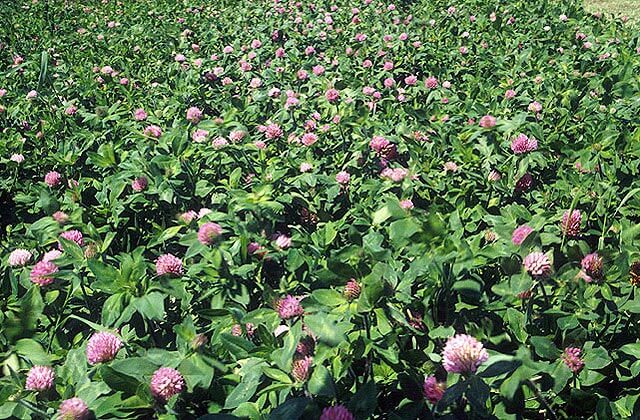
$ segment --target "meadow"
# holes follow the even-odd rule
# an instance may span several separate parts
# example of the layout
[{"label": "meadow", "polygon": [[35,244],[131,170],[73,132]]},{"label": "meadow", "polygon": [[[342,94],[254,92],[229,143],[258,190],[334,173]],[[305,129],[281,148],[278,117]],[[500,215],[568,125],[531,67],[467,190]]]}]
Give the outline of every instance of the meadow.
[{"label": "meadow", "polygon": [[640,34],[635,11],[602,13],[599,5],[580,1],[378,0],[71,1],[37,0],[0,2],[0,216],[0,419],[336,419],[625,419],[640,414],[640,181]]}]

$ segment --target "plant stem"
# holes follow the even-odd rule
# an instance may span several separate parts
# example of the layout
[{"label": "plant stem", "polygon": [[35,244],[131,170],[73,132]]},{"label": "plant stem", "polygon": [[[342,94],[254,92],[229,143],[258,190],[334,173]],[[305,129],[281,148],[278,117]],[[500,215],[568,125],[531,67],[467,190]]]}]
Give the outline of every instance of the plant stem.
[{"label": "plant stem", "polygon": [[545,407],[548,411],[548,413],[551,419],[557,420],[558,419],[557,415],[553,409],[550,405],[546,400],[540,391],[535,383],[531,380],[527,380],[527,384],[532,390],[538,399]]},{"label": "plant stem", "polygon": [[23,399],[19,398],[15,401],[19,404],[45,418],[50,418],[50,415],[33,404]]}]

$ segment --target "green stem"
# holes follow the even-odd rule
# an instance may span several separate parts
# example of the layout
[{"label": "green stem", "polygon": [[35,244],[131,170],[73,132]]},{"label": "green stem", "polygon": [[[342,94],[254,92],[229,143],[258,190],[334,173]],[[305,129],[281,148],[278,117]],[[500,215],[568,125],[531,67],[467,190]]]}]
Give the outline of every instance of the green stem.
[{"label": "green stem", "polygon": [[558,419],[557,415],[550,405],[546,400],[540,391],[535,383],[531,380],[527,380],[527,384],[532,390],[538,399],[545,407],[547,409],[551,419]]},{"label": "green stem", "polygon": [[49,414],[39,408],[30,402],[27,401],[21,398],[19,398],[15,401],[19,404],[45,418],[50,418]]},{"label": "green stem", "polygon": [[538,285],[540,288],[545,299],[547,307],[548,307],[551,305],[549,297],[547,294],[543,284],[542,283],[538,283]]},{"label": "green stem", "polygon": [[56,334],[60,326],[61,321],[64,314],[64,312],[69,301],[72,293],[68,290],[63,304],[61,308],[56,321],[55,326],[51,331],[51,333],[47,349],[48,354],[51,350],[52,344]]}]

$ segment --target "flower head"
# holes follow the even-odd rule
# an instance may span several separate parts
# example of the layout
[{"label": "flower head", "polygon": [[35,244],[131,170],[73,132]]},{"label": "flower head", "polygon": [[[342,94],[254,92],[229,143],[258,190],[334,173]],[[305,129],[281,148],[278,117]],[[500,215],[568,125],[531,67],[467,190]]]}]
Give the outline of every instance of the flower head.
[{"label": "flower head", "polygon": [[301,143],[306,146],[310,146],[314,144],[318,140],[318,136],[314,133],[306,133],[302,136],[301,141]]},{"label": "flower head", "polygon": [[399,167],[400,168],[386,168],[380,173],[381,177],[391,180],[395,182],[399,182],[409,176],[409,172],[407,169]]},{"label": "flower head", "polygon": [[326,99],[330,102],[334,102],[338,100],[340,96],[340,92],[336,89],[334,88],[330,88],[332,89],[328,89],[325,94]]},{"label": "flower head", "polygon": [[532,187],[533,183],[533,176],[529,173],[527,172],[520,178],[516,181],[515,188],[515,192],[520,193],[526,192],[527,191]]},{"label": "flower head", "polygon": [[573,372],[576,374],[580,372],[584,366],[584,362],[581,356],[581,349],[574,347],[566,347],[561,357],[566,366]]},{"label": "flower head", "polygon": [[629,269],[630,281],[631,285],[636,286],[640,283],[640,261],[636,261],[631,264],[631,265]]},{"label": "flower head", "polygon": [[30,278],[32,282],[38,285],[43,286],[49,285],[53,282],[55,273],[58,272],[58,266],[52,262],[48,261],[40,261],[33,267],[30,273]]},{"label": "flower head", "polygon": [[273,139],[281,137],[283,135],[283,131],[281,127],[277,124],[269,124],[265,129],[265,135],[267,139]]},{"label": "flower head", "polygon": [[524,267],[527,272],[532,276],[536,278],[542,278],[548,276],[551,272],[551,263],[547,255],[541,252],[536,251],[531,253],[526,256],[523,262]]},{"label": "flower head", "polygon": [[566,236],[571,237],[577,237],[580,233],[581,228],[582,216],[580,210],[575,209],[570,213],[568,210],[564,212],[561,222],[561,230]]},{"label": "flower head", "polygon": [[292,364],[292,368],[291,373],[294,379],[299,382],[304,382],[308,379],[310,375],[310,371],[313,359],[311,356],[305,356],[294,359]]},{"label": "flower head", "polygon": [[277,310],[280,318],[284,319],[288,319],[303,315],[304,313],[304,309],[300,303],[301,298],[288,295],[277,302]]},{"label": "flower head", "polygon": [[423,395],[429,402],[433,404],[437,404],[443,396],[446,389],[446,383],[442,382],[438,382],[435,376],[429,376],[425,378],[423,386]]},{"label": "flower head", "polygon": [[581,266],[583,271],[586,276],[585,280],[589,282],[593,280],[597,281],[602,279],[604,274],[603,269],[603,258],[596,253],[598,252],[594,252],[586,255],[581,261]]},{"label": "flower head", "polygon": [[166,274],[172,276],[179,276],[183,274],[183,266],[182,261],[178,258],[171,254],[165,254],[158,257],[156,261],[156,270],[158,277]]},{"label": "flower head", "polygon": [[[246,333],[247,331],[247,336],[250,338],[255,334],[256,328],[254,324],[250,323],[245,323]],[[232,328],[232,335],[237,336],[242,336],[243,333],[242,328],[240,324],[235,324]]]},{"label": "flower head", "polygon": [[55,377],[55,374],[52,368],[48,366],[33,366],[29,371],[27,375],[25,387],[28,390],[41,391],[45,391],[51,388],[53,385]]},{"label": "flower head", "polygon": [[203,113],[199,108],[195,107],[191,107],[187,110],[186,115],[186,117],[188,121],[192,122],[193,124],[197,124],[201,119],[203,115]]},{"label": "flower head", "polygon": [[103,362],[107,362],[113,360],[118,352],[122,347],[122,342],[120,338],[113,334],[108,332],[97,332],[92,335],[88,342],[86,350],[86,354],[89,364],[94,365]]},{"label": "flower head", "polygon": [[400,207],[406,210],[410,210],[414,208],[414,204],[411,199],[404,199],[399,202]]},{"label": "flower head", "polygon": [[425,87],[429,89],[434,89],[438,87],[438,81],[436,77],[430,76],[425,81]]},{"label": "flower head", "polygon": [[324,408],[320,417],[320,420],[355,420],[354,416],[345,406],[341,405],[335,405],[335,406]]},{"label": "flower head", "polygon": [[495,241],[498,239],[498,235],[493,231],[489,229],[488,229],[484,231],[484,238],[487,243],[490,243]]},{"label": "flower head", "polygon": [[443,169],[445,173],[450,172],[457,172],[459,169],[458,165],[454,162],[452,161],[448,161],[443,165]]},{"label": "flower head", "polygon": [[413,75],[410,75],[404,78],[405,85],[411,86],[416,85],[416,84],[418,80],[417,76]]},{"label": "flower head", "polygon": [[52,214],[53,219],[60,224],[63,224],[67,222],[69,218],[69,216],[65,213],[62,211],[57,211]]},{"label": "flower head", "polygon": [[275,241],[275,245],[279,248],[283,250],[289,248],[291,245],[292,241],[291,237],[288,236],[284,234],[280,234],[276,237]]},{"label": "flower head", "polygon": [[485,128],[491,128],[495,126],[497,121],[495,117],[491,115],[486,115],[482,117],[481,116],[479,123],[480,127]]},{"label": "flower head", "polygon": [[361,290],[359,283],[353,278],[349,280],[345,286],[344,291],[344,295],[348,300],[352,300],[356,299],[360,296]]},{"label": "flower head", "polygon": [[521,132],[516,138],[512,140],[511,146],[511,150],[516,154],[523,154],[532,151],[537,150],[538,146],[537,140],[534,137],[530,138]]},{"label": "flower head", "polygon": [[162,367],[154,372],[150,384],[151,394],[158,400],[162,402],[166,402],[173,396],[182,392],[185,387],[185,382],[183,377],[179,371],[175,369],[167,367]]},{"label": "flower head", "polygon": [[197,214],[198,219],[201,219],[209,214],[213,213],[211,212],[213,211],[207,208],[201,208],[198,212],[198,216]]},{"label": "flower head", "polygon": [[512,236],[512,243],[517,246],[520,246],[528,236],[529,234],[533,232],[533,229],[529,226],[525,224],[519,226],[513,231]]},{"label": "flower head", "polygon": [[21,267],[27,264],[32,257],[32,255],[30,251],[24,249],[18,248],[11,252],[9,256],[8,261],[9,265],[13,267]]},{"label": "flower head", "polygon": [[132,188],[135,192],[140,192],[146,189],[148,185],[148,181],[146,177],[144,175],[133,180],[131,184]]},{"label": "flower head", "polygon": [[502,177],[502,176],[498,170],[492,169],[489,173],[487,179],[491,182],[495,182],[499,181]]},{"label": "flower head", "polygon": [[538,112],[542,111],[542,106],[539,102],[535,101],[534,101],[529,104],[528,109],[531,112]]},{"label": "flower head", "polygon": [[445,346],[443,354],[443,366],[447,372],[458,373],[475,373],[478,367],[487,360],[489,356],[483,345],[473,337],[465,334],[458,334],[449,338]]},{"label": "flower head", "polygon": [[[83,235],[80,231],[76,230],[70,230],[64,232],[60,234],[60,238],[61,238],[74,242],[79,246],[83,246],[84,244]],[[61,250],[63,250],[62,243],[63,242],[59,242],[57,247]]]},{"label": "flower head", "polygon": [[197,143],[201,143],[205,142],[207,137],[209,134],[208,130],[198,129],[193,132],[191,137],[193,141]]},{"label": "flower head", "polygon": [[58,258],[62,256],[63,254],[60,250],[56,249],[52,249],[44,254],[42,258],[42,261],[46,262],[53,261]]},{"label": "flower head", "polygon": [[382,136],[373,136],[369,144],[371,149],[375,151],[375,152],[379,154],[384,150],[391,144],[389,140],[388,140]]},{"label": "flower head", "polygon": [[144,129],[143,133],[148,136],[158,138],[162,135],[162,129],[159,127],[155,125],[150,125]]},{"label": "flower head", "polygon": [[44,178],[44,182],[50,187],[54,187],[60,185],[61,181],[61,174],[56,171],[51,171],[46,174]]},{"label": "flower head", "polygon": [[211,222],[207,222],[200,227],[198,233],[198,239],[201,244],[206,245],[211,245],[218,236],[222,233],[222,229],[220,225],[216,223]]},{"label": "flower head", "polygon": [[146,119],[148,116],[146,112],[141,108],[137,108],[134,113],[134,117],[137,121],[141,121],[146,120]]},{"label": "flower head", "polygon": [[58,420],[85,420],[89,418],[89,411],[88,407],[84,401],[79,398],[75,397],[63,401],[60,406],[58,412]]},{"label": "flower head", "polygon": [[347,185],[350,181],[350,174],[346,171],[340,171],[336,176],[336,180],[339,184],[343,185]]}]

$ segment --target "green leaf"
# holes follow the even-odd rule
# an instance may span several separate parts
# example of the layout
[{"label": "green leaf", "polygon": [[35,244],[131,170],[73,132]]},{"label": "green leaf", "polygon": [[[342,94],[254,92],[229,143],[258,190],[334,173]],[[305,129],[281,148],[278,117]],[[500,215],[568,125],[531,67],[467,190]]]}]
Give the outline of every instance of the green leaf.
[{"label": "green leaf", "polygon": [[433,339],[443,338],[447,338],[452,336],[455,335],[455,330],[453,327],[449,326],[447,327],[443,326],[439,326],[433,329],[432,329],[428,332],[428,336]]},{"label": "green leaf", "polygon": [[468,388],[469,384],[467,381],[461,380],[452,386],[447,388],[442,398],[437,405],[438,409],[441,410],[446,408],[457,402],[461,398]]},{"label": "green leaf", "polygon": [[38,89],[40,89],[45,83],[47,79],[48,71],[49,56],[47,51],[42,51],[41,55],[40,64],[40,68],[38,80]]},{"label": "green leaf", "polygon": [[309,392],[314,395],[324,396],[329,397],[335,397],[335,389],[333,379],[327,368],[322,365],[317,365],[319,366],[314,367],[313,372],[307,384]]},{"label": "green leaf", "polygon": [[271,368],[267,367],[263,367],[262,370],[265,375],[270,378],[276,381],[288,384],[292,383],[290,376],[286,373],[279,369]]},{"label": "green leaf", "polygon": [[533,283],[531,277],[527,272],[523,271],[523,272],[511,276],[510,281],[511,291],[514,295],[531,290]]},{"label": "green leaf", "polygon": [[346,339],[345,333],[348,328],[347,324],[338,322],[335,316],[322,313],[318,313],[316,314],[305,316],[305,325],[318,337],[319,341],[323,342],[330,346],[335,346]]},{"label": "green leaf", "polygon": [[570,330],[575,328],[579,325],[579,321],[575,315],[572,315],[564,317],[558,318],[557,323],[558,327],[563,331]]},{"label": "green leaf", "polygon": [[409,239],[411,236],[420,231],[420,228],[414,220],[410,218],[394,221],[389,227],[389,237],[392,242],[398,243],[405,240]]},{"label": "green leaf", "polygon": [[206,363],[199,354],[193,354],[182,362],[178,368],[178,369],[184,377],[189,389],[192,390],[196,387],[200,387],[206,389],[208,389],[214,377],[214,371],[213,367]]},{"label": "green leaf", "polygon": [[302,335],[302,324],[299,322],[295,322],[291,327],[284,337],[284,342],[282,347],[273,351],[271,354],[271,359],[275,362],[278,367],[286,372],[288,372],[291,366],[291,360]]},{"label": "green leaf", "polygon": [[14,350],[20,355],[30,360],[32,364],[37,365],[50,365],[51,362],[50,357],[45,351],[41,344],[34,340],[29,338],[25,338],[17,341],[14,346]]},{"label": "green leaf", "polygon": [[557,362],[554,369],[551,374],[551,375],[554,380],[554,386],[553,388],[554,392],[558,393],[563,390],[569,380],[573,375],[572,371],[562,362]]},{"label": "green leaf", "polygon": [[323,305],[330,306],[337,306],[345,302],[346,300],[343,295],[336,291],[331,289],[320,289],[313,291],[312,296],[314,300]]},{"label": "green leaf", "polygon": [[528,374],[527,369],[523,366],[521,366],[518,368],[509,375],[507,375],[503,382],[500,385],[500,392],[508,401],[513,401],[521,387],[522,381],[528,378]]},{"label": "green leaf", "polygon": [[358,418],[370,418],[376,409],[377,403],[377,388],[375,382],[370,381],[362,385],[350,400],[348,407],[353,414]]},{"label": "green leaf", "polygon": [[152,362],[148,358],[140,357],[128,357],[126,358],[112,361],[109,365],[114,371],[136,378],[142,381],[147,377],[150,377],[157,370],[159,366]]},{"label": "green leaf", "polygon": [[309,399],[302,397],[292,398],[286,401],[282,404],[275,408],[270,414],[269,419],[272,420],[298,420],[303,414],[306,408],[310,401]]},{"label": "green leaf", "polygon": [[248,353],[255,348],[255,345],[251,342],[241,337],[237,337],[229,334],[220,334],[220,340],[225,349],[231,353],[236,359],[239,359],[247,357]]},{"label": "green leaf", "polygon": [[178,226],[173,226],[166,229],[147,245],[147,248],[151,248],[167,241],[175,236],[179,233],[183,226],[177,225]]},{"label": "green leaf", "polygon": [[608,420],[614,418],[612,410],[610,401],[605,397],[601,397],[598,401],[596,406],[595,417],[596,420]]},{"label": "green leaf", "polygon": [[478,373],[478,376],[485,378],[500,376],[501,375],[512,372],[520,366],[521,366],[522,362],[518,360],[499,360],[490,364],[485,369]]},{"label": "green leaf", "polygon": [[33,285],[26,292],[19,301],[19,309],[18,313],[8,312],[7,317],[2,323],[2,327],[7,338],[11,341],[19,337],[30,335],[35,328],[42,314],[44,304],[39,286]]},{"label": "green leaf", "polygon": [[165,295],[159,292],[152,292],[148,294],[136,299],[134,305],[138,312],[147,319],[154,320],[161,320],[164,316],[164,303]]},{"label": "green leaf", "polygon": [[62,246],[64,252],[64,256],[69,257],[75,262],[84,261],[84,254],[81,247],[73,241],[60,237],[58,239]]},{"label": "green leaf", "polygon": [[391,211],[387,205],[386,205],[381,208],[373,213],[372,218],[372,224],[375,225],[379,225],[392,216],[392,212]]},{"label": "green leaf", "polygon": [[626,344],[621,347],[620,347],[619,351],[634,357],[636,359],[640,359],[640,343],[633,343],[631,344]]},{"label": "green leaf", "polygon": [[512,334],[523,344],[526,340],[528,336],[526,330],[525,319],[525,315],[519,311],[513,308],[508,308],[506,314],[506,320],[508,324]]},{"label": "green leaf", "polygon": [[560,351],[555,345],[552,341],[545,337],[539,336],[530,337],[530,341],[533,346],[534,350],[539,356],[547,359],[554,360],[558,358],[560,354]]},{"label": "green leaf", "polygon": [[609,365],[612,361],[609,355],[605,349],[601,347],[595,347],[584,352],[584,359],[585,367],[590,370],[595,369],[601,369]]},{"label": "green leaf", "polygon": [[121,314],[125,306],[126,302],[126,298],[124,293],[117,293],[110,296],[104,303],[102,309],[101,320],[102,324],[108,327],[112,326]]},{"label": "green leaf", "polygon": [[260,375],[246,375],[243,379],[233,390],[227,397],[225,401],[224,410],[236,408],[242,403],[249,401],[255,393],[260,383]]},{"label": "green leaf", "polygon": [[80,321],[89,326],[96,331],[103,331],[107,330],[106,328],[101,325],[95,323],[88,320],[72,314],[68,317]]},{"label": "green leaf", "polygon": [[583,369],[585,370],[581,371],[579,376],[580,384],[584,386],[591,386],[599,383],[606,378],[602,373],[587,369]]},{"label": "green leaf", "polygon": [[105,365],[101,365],[99,369],[101,378],[109,387],[115,391],[121,391],[127,395],[135,395],[139,387],[143,386],[142,382],[141,382],[133,376],[127,375],[115,370],[111,366]]},{"label": "green leaf", "polygon": [[475,412],[482,413],[486,413],[487,409],[486,407],[486,403],[489,398],[490,392],[489,386],[477,375],[472,375],[469,379],[469,387],[466,393],[466,396],[469,401],[472,408]]},{"label": "green leaf", "polygon": [[118,281],[119,277],[119,272],[114,268],[96,259],[90,259],[86,262],[89,269],[94,275],[98,281],[107,283],[110,282],[114,282]]}]

